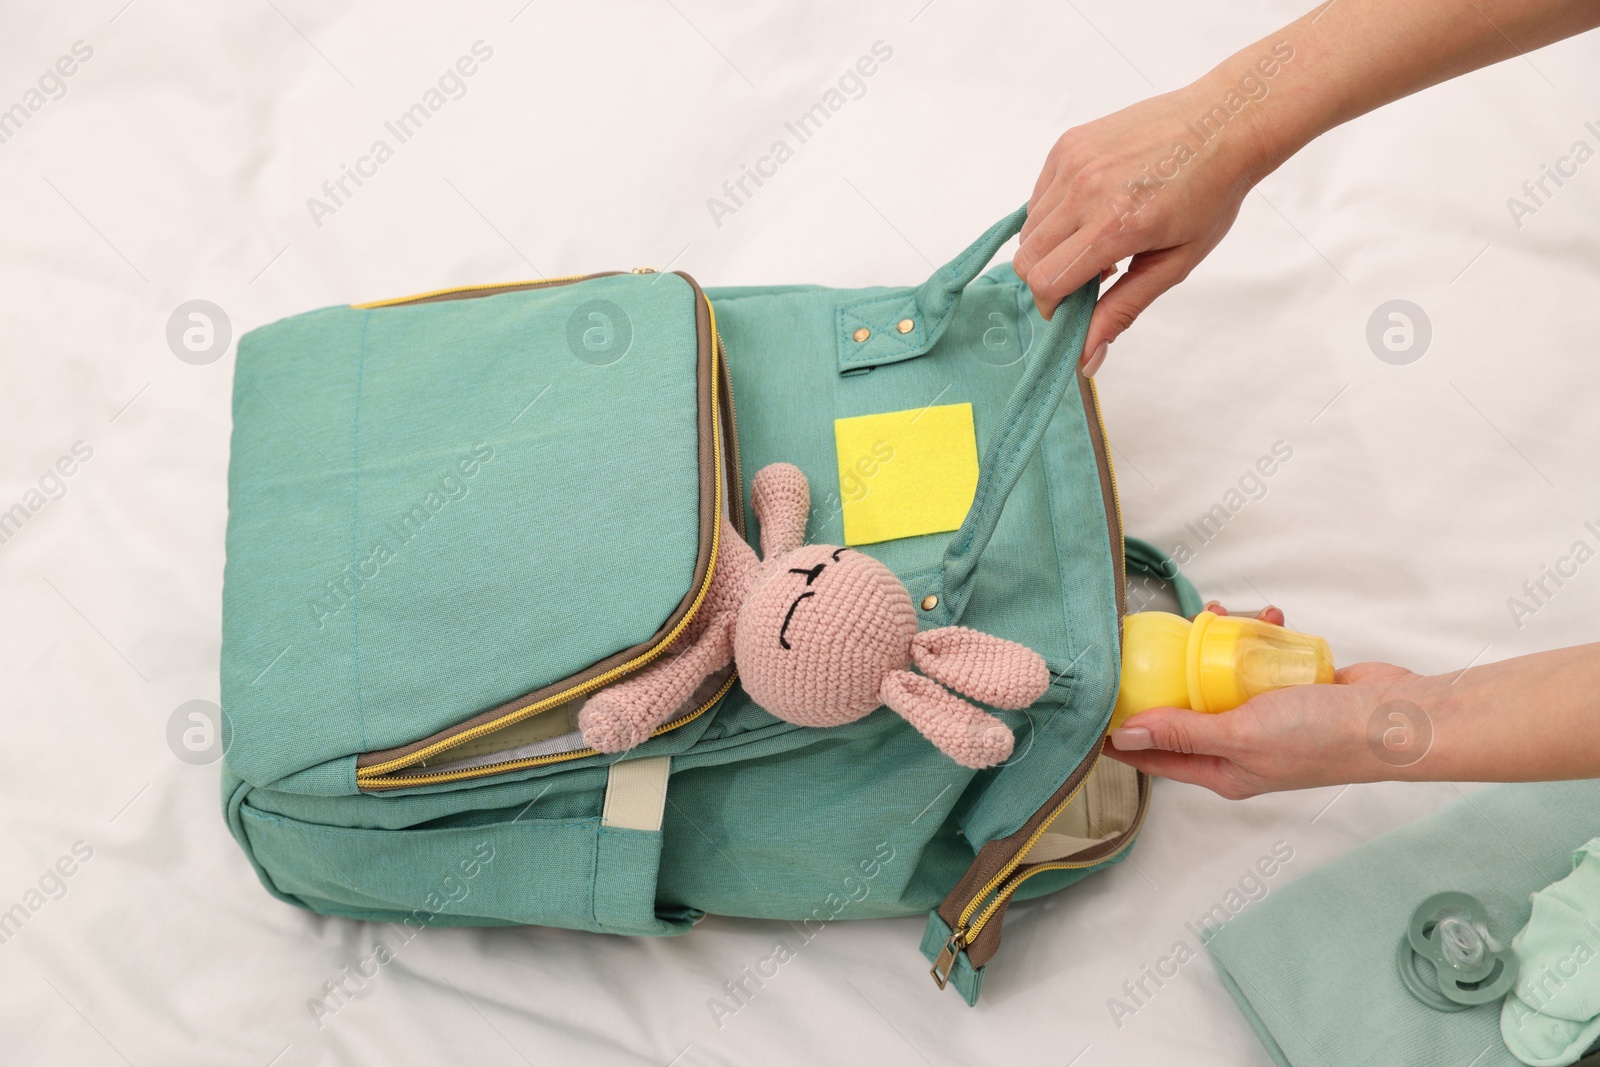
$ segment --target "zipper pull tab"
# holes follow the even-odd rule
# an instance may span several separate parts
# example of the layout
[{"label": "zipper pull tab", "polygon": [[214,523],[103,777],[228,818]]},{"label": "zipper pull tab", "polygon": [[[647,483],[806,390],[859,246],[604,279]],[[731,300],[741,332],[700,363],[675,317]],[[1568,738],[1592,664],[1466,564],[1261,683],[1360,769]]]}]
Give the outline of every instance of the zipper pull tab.
[{"label": "zipper pull tab", "polygon": [[657,273],[657,269],[653,267],[636,267],[630,272],[637,274],[652,274]]},{"label": "zipper pull tab", "polygon": [[953,970],[957,956],[966,946],[965,929],[959,927],[946,942],[929,972],[940,990],[945,989],[950,974]]}]

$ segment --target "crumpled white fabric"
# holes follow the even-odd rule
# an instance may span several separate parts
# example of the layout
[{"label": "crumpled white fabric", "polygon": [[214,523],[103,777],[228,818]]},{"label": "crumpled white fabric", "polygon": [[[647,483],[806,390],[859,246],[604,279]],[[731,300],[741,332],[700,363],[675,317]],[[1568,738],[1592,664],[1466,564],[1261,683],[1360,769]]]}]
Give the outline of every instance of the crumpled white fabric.
[{"label": "crumpled white fabric", "polygon": [[[0,547],[0,914],[20,903],[28,916],[0,946],[0,1058],[17,1063],[310,1064],[506,1063],[674,1064],[1267,1062],[1257,1041],[1203,961],[1151,983],[1193,920],[1227,899],[1280,839],[1295,850],[1266,889],[1460,797],[1452,785],[1379,785],[1275,795],[1238,804],[1164,782],[1131,860],[1056,897],[1014,906],[977,1010],[934,988],[918,948],[922,919],[836,924],[812,939],[729,1018],[709,1005],[793,931],[787,924],[710,918],[678,941],[622,940],[562,930],[426,930],[365,979],[382,928],[314,917],[267,896],[218,815],[217,767],[184,764],[167,744],[168,723],[187,700],[216,700],[233,344],[249,328],[305,309],[459,284],[646,266],[686,270],[703,283],[914,284],[1029,195],[1048,147],[1065,129],[1183,84],[1304,5],[1055,3],[760,6],[630,0],[613,5],[108,2],[14,7],[0,36],[0,107],[9,107],[81,39],[94,53],[1,149],[0,512],[22,501],[80,440],[93,452]],[[1588,163],[1516,227],[1505,202],[1584,137],[1600,91],[1600,41],[1572,41],[1427,92],[1323,137],[1265,181],[1217,252],[1116,343],[1098,377],[1128,529],[1167,548],[1187,539],[1201,592],[1247,609],[1272,600],[1346,662],[1382,657],[1432,673],[1593,638],[1600,563],[1586,562],[1517,621],[1506,603],[1594,534],[1595,278],[1600,268],[1600,162]],[[318,227],[308,206],[480,39],[494,55]],[[894,56],[730,216],[706,207],[880,40]],[[1426,309],[1433,341],[1414,364],[1383,363],[1365,341],[1373,310],[1400,297]],[[221,359],[192,366],[168,349],[168,317],[194,298],[223,308],[233,337]],[[1294,453],[1204,544],[1187,532],[1281,441]],[[1109,1005],[1138,981],[1150,991],[1129,1015]],[[343,982],[340,1009],[321,1019],[310,1005]]]}]

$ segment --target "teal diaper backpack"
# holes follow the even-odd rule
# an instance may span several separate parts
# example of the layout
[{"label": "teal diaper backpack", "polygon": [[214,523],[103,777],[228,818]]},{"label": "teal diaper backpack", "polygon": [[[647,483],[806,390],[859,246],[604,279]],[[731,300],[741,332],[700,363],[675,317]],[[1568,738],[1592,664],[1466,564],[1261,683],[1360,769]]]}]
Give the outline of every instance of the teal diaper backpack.
[{"label": "teal diaper backpack", "polygon": [[[1197,595],[1161,552],[1124,536],[1098,399],[1076,367],[1097,291],[1091,282],[1044,320],[1009,264],[980,272],[1026,217],[1017,210],[918,287],[845,290],[803,285],[705,289],[685,274],[642,270],[459,288],[302,314],[253,330],[239,341],[234,390],[221,674],[226,750],[221,791],[228,825],[272,895],[322,914],[413,926],[536,924],[623,935],[682,935],[707,913],[804,923],[928,913],[922,948],[936,979],[975,1003],[1010,903],[1059,890],[1126,855],[1147,811],[1149,781],[1099,752],[1117,693],[1128,568],[1173,583],[1186,615],[1200,610]],[[722,550],[723,514],[754,544],[749,479],[777,461],[796,465],[811,485],[808,541],[856,548],[884,563],[909,590],[921,630],[959,624],[1027,645],[1045,657],[1051,683],[1037,703],[999,714],[1016,738],[1008,760],[980,771],[958,765],[884,707],[846,725],[815,729],[775,718],[748,698],[731,668],[709,678],[644,743],[617,755],[586,748],[576,718],[587,697],[661,658],[702,608]]]}]

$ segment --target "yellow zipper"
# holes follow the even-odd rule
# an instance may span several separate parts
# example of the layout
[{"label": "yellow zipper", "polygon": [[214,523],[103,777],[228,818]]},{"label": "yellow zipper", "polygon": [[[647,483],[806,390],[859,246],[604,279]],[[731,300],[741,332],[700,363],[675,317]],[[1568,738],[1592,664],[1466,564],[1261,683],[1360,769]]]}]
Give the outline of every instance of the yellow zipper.
[{"label": "yellow zipper", "polygon": [[1125,840],[1119,847],[1106,855],[1093,860],[1077,862],[1063,861],[1052,861],[1034,865],[998,890],[990,903],[967,928],[967,937],[969,941],[977,936],[1001,905],[1015,893],[1026,880],[1043,871],[1070,869],[1079,869],[1104,864],[1127,849],[1141,828],[1149,805],[1142,805],[1139,816],[1124,833]]},{"label": "yellow zipper", "polygon": [[[1034,865],[1015,879],[1009,878],[1023,863],[1027,854],[1053,823],[1077,797],[1093,772],[1093,763],[1090,770],[1062,803],[1054,809],[1010,860],[969,902],[958,917],[956,925],[930,970],[937,986],[943,990],[954,967],[956,956],[973,941],[995,914],[1026,880],[1043,871],[1092,867],[1108,862],[1131,845],[1143,823],[1149,805],[1142,805],[1138,818],[1123,834],[1124,842],[1110,853],[1089,861],[1053,861]],[[973,918],[985,899],[989,903]]]},{"label": "yellow zipper", "polygon": [[505,289],[530,288],[544,285],[575,281],[585,279],[591,275],[571,275],[535,280],[489,283],[452,287],[418,293],[405,296],[352,305],[355,309],[373,309],[394,306],[452,294],[470,292],[488,289]]},{"label": "yellow zipper", "polygon": [[1021,865],[1023,858],[1059,815],[1071,804],[1088,780],[1087,772],[1062,804],[1052,811],[1005,865],[971,898],[958,917],[954,928],[930,970],[937,987],[943,989],[954,966],[957,955],[971,942],[993,911],[992,907],[984,912],[975,928],[968,923],[982,903],[1003,884],[1007,877]]},{"label": "yellow zipper", "polygon": [[733,509],[737,520],[734,524],[741,534],[745,534],[742,492],[742,469],[734,392],[731,382],[731,371],[727,364],[726,351],[714,326],[715,321],[713,311],[713,340],[716,347],[715,355],[720,361],[727,389],[728,412],[732,449],[733,468],[731,481],[738,499]]},{"label": "yellow zipper", "polygon": [[[1036,865],[1007,886],[1006,881],[1022,864],[1024,857],[1060,814],[1071,804],[1090,777],[1086,773],[1063,803],[1056,807],[1014,855],[967,904],[958,917],[956,925],[930,971],[939,988],[944,988],[957,956],[979,933],[1000,907],[1031,876],[1045,870],[1076,869],[1100,864],[1119,854],[1132,842],[1143,822],[1144,812],[1128,831],[1123,845],[1105,857],[1080,863],[1050,863]],[[1126,583],[1125,545],[1120,542],[1123,529],[1122,510],[1109,439],[1096,385],[1091,377],[1088,382],[1101,438],[1102,448],[1110,483],[1119,543],[1112,549],[1123,554],[1123,563],[1118,579]],[[1121,609],[1125,592],[1119,587],[1116,602]],[[991,901],[974,920],[973,916],[985,900]]]},{"label": "yellow zipper", "polygon": [[1026,854],[1038,841],[1054,821],[1072,802],[1081,791],[1090,776],[1086,773],[1066,799],[1044,820],[1012,858],[969,902],[958,917],[957,929],[967,931],[968,936],[975,936],[983,921],[987,921],[988,911],[981,917],[979,925],[975,927],[969,926],[968,921],[981,903],[1004,882],[1007,877],[1021,864]]},{"label": "yellow zipper", "polygon": [[[597,749],[585,748],[563,753],[518,759],[481,767],[455,771],[424,772],[420,774],[388,777],[380,782],[368,781],[360,784],[366,789],[385,789],[437,784],[490,774],[499,774],[583,758],[597,754]],[[729,677],[711,698],[691,712],[658,726],[651,734],[652,738],[689,723],[715,706],[728,692],[738,679],[736,673],[730,672]]]},{"label": "yellow zipper", "polygon": [[[553,757],[539,757],[459,771],[391,778],[385,778],[390,772],[420,763],[436,754],[504,728],[557,705],[595,691],[627,673],[642,668],[659,656],[684,630],[696,616],[710,588],[719,555],[724,476],[720,421],[720,404],[718,388],[720,342],[717,333],[714,308],[708,298],[704,298],[707,307],[712,351],[709,388],[712,407],[712,448],[715,470],[712,542],[705,577],[686,613],[663,639],[638,657],[573,687],[513,711],[504,716],[398,758],[357,770],[357,787],[363,789],[396,788],[410,785],[457,780],[598,754],[596,749],[587,748]],[[722,697],[735,680],[732,676],[714,699],[692,713],[658,727],[651,737],[691,721]],[[481,285],[427,293],[366,306],[385,306],[449,292],[504,287],[500,285]],[[547,279],[551,283],[569,279]]]},{"label": "yellow zipper", "polygon": [[1126,590],[1126,555],[1125,542],[1121,539],[1125,536],[1120,498],[1120,491],[1115,473],[1109,438],[1097,389],[1093,378],[1088,378],[1090,393],[1093,400],[1096,418],[1099,426],[1107,470],[1110,477],[1113,504],[1116,517],[1118,542],[1112,549],[1121,554],[1123,565],[1119,579],[1122,584],[1117,591],[1117,601],[1120,608],[1125,604]]}]

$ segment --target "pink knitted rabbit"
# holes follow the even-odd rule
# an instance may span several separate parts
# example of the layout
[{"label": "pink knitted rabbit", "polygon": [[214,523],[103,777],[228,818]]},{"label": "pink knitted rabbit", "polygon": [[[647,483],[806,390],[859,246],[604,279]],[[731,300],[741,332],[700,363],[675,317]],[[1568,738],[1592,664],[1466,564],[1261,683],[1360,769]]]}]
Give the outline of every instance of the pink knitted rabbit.
[{"label": "pink knitted rabbit", "polygon": [[999,708],[1026,708],[1046,691],[1050,678],[1044,659],[1024,645],[956,625],[920,632],[908,590],[882,562],[849,548],[803,544],[810,499],[806,477],[797,467],[781,462],[760,470],[752,483],[752,505],[760,524],[763,563],[724,517],[717,564],[707,598],[689,627],[654,665],[589,697],[578,720],[587,744],[605,753],[631,749],[677,712],[706,677],[734,661],[747,695],[775,716],[800,725],[821,727],[851,723],[884,704],[898,713],[959,764],[973,768],[995,765],[1010,756],[1014,736],[1001,720],[951,693],[944,685]]}]

